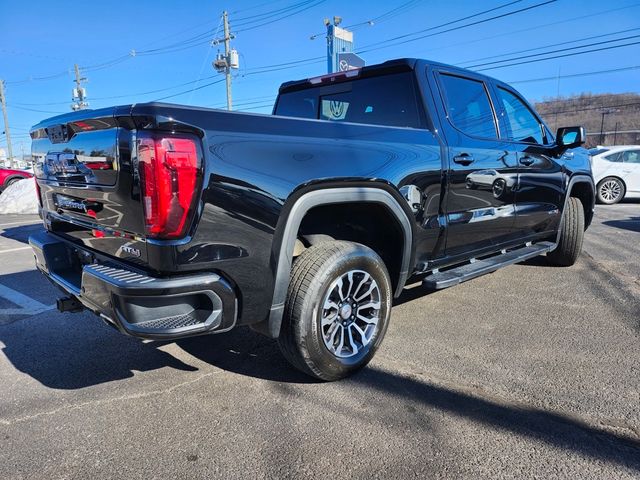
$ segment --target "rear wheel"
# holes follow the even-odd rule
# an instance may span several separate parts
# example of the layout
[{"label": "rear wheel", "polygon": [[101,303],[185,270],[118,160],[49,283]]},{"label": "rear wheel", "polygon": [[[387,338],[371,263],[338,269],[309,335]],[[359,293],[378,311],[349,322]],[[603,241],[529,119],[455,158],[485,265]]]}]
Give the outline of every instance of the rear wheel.
[{"label": "rear wheel", "polygon": [[328,381],[344,378],[368,363],[381,343],[387,328],[391,307],[391,283],[383,261],[373,250],[361,244],[339,241],[332,241],[310,247],[298,257],[293,266],[279,341],[280,347],[285,357],[297,368],[311,376]]},{"label": "rear wheel", "polygon": [[621,180],[615,177],[607,177],[599,182],[597,189],[597,198],[600,203],[611,205],[617,203],[622,200],[625,194],[625,185]]},{"label": "rear wheel", "polygon": [[558,245],[556,249],[547,254],[547,258],[554,264],[560,266],[570,266],[574,264],[581,252],[584,234],[584,208],[581,201],[577,198],[571,197],[568,201],[563,215]]}]

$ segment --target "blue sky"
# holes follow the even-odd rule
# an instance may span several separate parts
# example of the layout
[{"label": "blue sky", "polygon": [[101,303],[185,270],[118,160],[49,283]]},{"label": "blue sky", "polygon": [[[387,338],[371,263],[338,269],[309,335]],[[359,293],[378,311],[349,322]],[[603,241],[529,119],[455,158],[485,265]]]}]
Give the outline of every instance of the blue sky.
[{"label": "blue sky", "polygon": [[[233,95],[237,108],[268,113],[280,82],[327,73],[325,60],[314,60],[265,73],[269,66],[325,56],[326,46],[323,34],[310,41],[310,35],[324,32],[323,18],[340,14],[346,27],[382,16],[371,25],[354,26],[356,48],[369,65],[396,57],[420,57],[465,66],[522,56],[529,60],[545,58],[536,54],[554,50],[553,56],[640,42],[640,1],[559,0],[534,8],[545,0],[492,1],[419,0],[355,1],[341,0],[265,0],[197,1],[138,0],[130,2],[3,1],[0,19],[0,78],[5,80],[14,148],[19,153],[21,141],[28,150],[28,128],[40,119],[69,110],[73,63],[90,68],[83,73],[90,79],[86,87],[91,108],[148,101],[202,87],[164,101],[205,106],[225,106],[224,82],[207,85],[221,79],[210,66],[218,47],[209,47],[207,40],[219,26],[220,13],[227,8],[236,38],[231,45],[241,53],[241,67],[234,80]],[[587,92],[640,92],[640,68],[611,73],[564,78],[573,74],[640,66],[640,43],[623,47],[484,71],[488,74],[513,83],[529,100]],[[529,7],[533,9],[470,26],[464,25]],[[492,12],[443,27],[437,26],[495,8]],[[156,54],[129,56],[131,50]],[[0,148],[6,145],[5,137],[0,135]],[[184,42],[195,37],[194,46]]]}]

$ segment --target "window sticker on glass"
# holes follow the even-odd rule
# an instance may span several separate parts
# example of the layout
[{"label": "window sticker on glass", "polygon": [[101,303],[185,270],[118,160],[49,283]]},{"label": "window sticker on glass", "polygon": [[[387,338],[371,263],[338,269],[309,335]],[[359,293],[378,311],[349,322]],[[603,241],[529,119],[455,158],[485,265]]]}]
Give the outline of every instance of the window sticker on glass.
[{"label": "window sticker on glass", "polygon": [[349,107],[349,103],[347,102],[335,100],[329,100],[323,99],[321,104],[322,110],[321,114],[323,119],[332,120],[344,120],[347,114],[347,111]]}]

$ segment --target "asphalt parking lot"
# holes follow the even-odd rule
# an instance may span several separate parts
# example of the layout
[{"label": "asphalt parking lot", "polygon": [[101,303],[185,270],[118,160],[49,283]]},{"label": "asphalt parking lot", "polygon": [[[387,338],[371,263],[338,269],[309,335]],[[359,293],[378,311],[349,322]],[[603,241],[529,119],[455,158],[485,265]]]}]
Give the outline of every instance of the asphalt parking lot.
[{"label": "asphalt parking lot", "polygon": [[25,238],[39,226],[34,217],[0,215],[0,478],[226,478],[462,478],[504,477],[637,478],[640,472],[640,202],[598,208],[579,263],[571,268],[550,267],[542,257],[428,296],[419,287],[408,290],[394,308],[392,322],[383,346],[369,367],[348,380],[327,384],[313,381],[289,367],[273,342],[247,330],[168,343],[146,343],[118,334],[90,314],[60,314],[52,307],[58,291],[36,272]]}]

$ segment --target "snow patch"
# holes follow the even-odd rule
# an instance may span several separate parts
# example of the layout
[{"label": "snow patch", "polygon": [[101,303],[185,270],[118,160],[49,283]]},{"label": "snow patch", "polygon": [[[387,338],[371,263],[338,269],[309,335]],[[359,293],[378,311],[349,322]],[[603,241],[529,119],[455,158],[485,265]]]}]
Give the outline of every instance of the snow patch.
[{"label": "snow patch", "polygon": [[15,182],[7,187],[0,196],[0,214],[38,214],[38,203],[35,182],[33,178],[29,178]]}]

